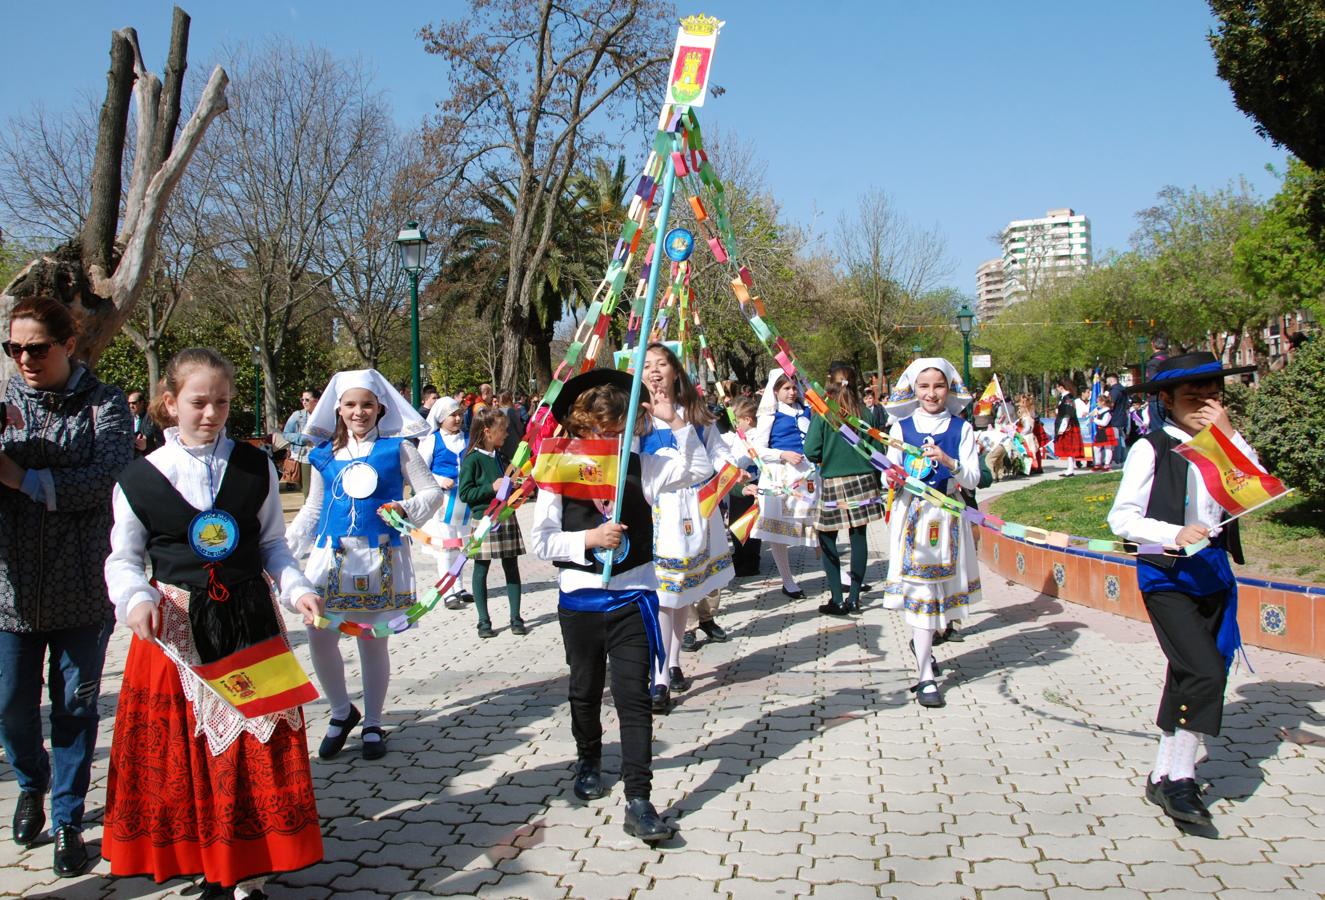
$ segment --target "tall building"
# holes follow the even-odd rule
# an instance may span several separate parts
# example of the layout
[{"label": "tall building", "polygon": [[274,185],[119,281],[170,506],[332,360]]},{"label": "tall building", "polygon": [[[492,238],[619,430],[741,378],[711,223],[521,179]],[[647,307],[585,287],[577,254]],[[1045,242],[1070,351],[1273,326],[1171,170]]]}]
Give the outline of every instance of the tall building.
[{"label": "tall building", "polygon": [[1011,221],[1002,232],[1003,258],[1003,288],[1004,306],[1012,305],[1040,287],[1058,278],[1084,272],[1092,262],[1092,245],[1089,219],[1069,208],[1049,209],[1043,218]]},{"label": "tall building", "polygon": [[1004,261],[1001,256],[984,262],[977,268],[976,276],[977,286],[977,301],[976,308],[977,316],[980,321],[986,321],[1001,311],[1005,303],[1005,286]]}]

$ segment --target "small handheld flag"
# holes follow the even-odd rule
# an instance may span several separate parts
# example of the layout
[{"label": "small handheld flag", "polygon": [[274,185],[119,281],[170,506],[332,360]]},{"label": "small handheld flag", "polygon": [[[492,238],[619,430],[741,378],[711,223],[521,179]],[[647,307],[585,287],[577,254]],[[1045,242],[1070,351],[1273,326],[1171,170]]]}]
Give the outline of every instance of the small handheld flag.
[{"label": "small handheld flag", "polygon": [[759,504],[753,504],[750,509],[735,520],[731,522],[729,529],[734,537],[742,544],[747,541],[757,521],[759,514]]},{"label": "small handheld flag", "polygon": [[1281,482],[1263,470],[1243,453],[1222,430],[1210,425],[1189,440],[1172,449],[1195,466],[1212,497],[1230,515],[1240,515],[1288,493],[1289,489]]},{"label": "small handheld flag", "polygon": [[619,465],[617,441],[609,439],[547,438],[542,443],[533,470],[533,479],[540,489],[574,499],[610,501],[616,499]]},{"label": "small handheld flag", "polygon": [[700,515],[707,519],[717,509],[718,505],[738,482],[743,470],[731,463],[727,463],[700,490],[698,495]]},{"label": "small handheld flag", "polygon": [[[209,689],[231,705],[246,718],[254,718],[283,711],[317,699],[318,694],[291,651],[284,635],[275,635],[214,662],[198,665],[185,664],[206,684]],[[180,662],[178,655],[166,645],[158,643],[174,661]]]}]

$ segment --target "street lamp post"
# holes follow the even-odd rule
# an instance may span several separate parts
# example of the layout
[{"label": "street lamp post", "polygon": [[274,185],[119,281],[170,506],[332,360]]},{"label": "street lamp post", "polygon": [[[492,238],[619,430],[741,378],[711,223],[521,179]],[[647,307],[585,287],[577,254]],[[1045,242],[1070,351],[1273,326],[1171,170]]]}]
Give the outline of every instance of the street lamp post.
[{"label": "street lamp post", "polygon": [[963,341],[963,374],[968,390],[971,383],[970,362],[971,358],[970,349],[970,336],[974,326],[975,316],[967,303],[963,304],[956,316],[957,322]]},{"label": "street lamp post", "polygon": [[399,250],[401,266],[409,274],[411,290],[411,368],[412,404],[417,408],[421,402],[419,322],[418,309],[418,288],[420,276],[424,268],[427,246],[430,242],[416,221],[409,221],[395,240]]},{"label": "street lamp post", "polygon": [[923,348],[921,344],[917,343],[912,346],[913,359],[918,359],[923,352]]}]

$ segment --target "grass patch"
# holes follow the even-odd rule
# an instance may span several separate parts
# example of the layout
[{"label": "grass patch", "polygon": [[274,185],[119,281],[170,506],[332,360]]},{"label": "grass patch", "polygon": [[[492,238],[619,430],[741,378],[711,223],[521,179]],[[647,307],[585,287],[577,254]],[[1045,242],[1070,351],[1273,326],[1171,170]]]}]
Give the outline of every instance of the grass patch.
[{"label": "grass patch", "polygon": [[[1247,565],[1234,568],[1238,573],[1271,578],[1289,578],[1325,585],[1325,505],[1294,495],[1243,517],[1242,538]],[[1080,474],[1071,478],[1058,478],[1000,496],[990,503],[990,512],[1008,521],[1091,538],[1115,539],[1106,522],[1121,475],[1115,474]]]}]

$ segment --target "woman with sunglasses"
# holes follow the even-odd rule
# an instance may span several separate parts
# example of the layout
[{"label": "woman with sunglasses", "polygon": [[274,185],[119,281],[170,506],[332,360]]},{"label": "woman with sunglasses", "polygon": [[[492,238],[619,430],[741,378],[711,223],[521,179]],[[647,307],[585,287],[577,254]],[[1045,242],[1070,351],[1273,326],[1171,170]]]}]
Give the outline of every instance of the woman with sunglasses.
[{"label": "woman with sunglasses", "polygon": [[[19,300],[10,317],[8,339],[1,345],[21,376],[10,378],[3,397],[7,411],[0,434],[0,741],[15,772],[20,792],[12,822],[14,841],[27,848],[40,840],[46,823],[45,796],[49,792],[55,874],[69,878],[82,874],[89,861],[81,833],[98,726],[98,697],[107,641],[113,621],[103,568],[110,549],[111,499],[116,477],[133,456],[132,422],[124,393],[101,382],[75,357],[75,323],[67,308],[49,296]],[[43,676],[49,672],[51,754],[43,746],[40,713]]]}]

